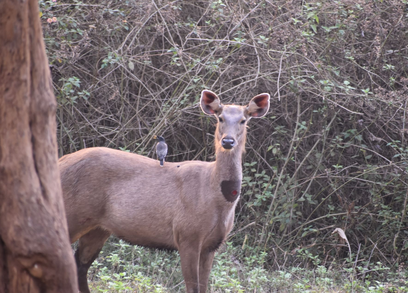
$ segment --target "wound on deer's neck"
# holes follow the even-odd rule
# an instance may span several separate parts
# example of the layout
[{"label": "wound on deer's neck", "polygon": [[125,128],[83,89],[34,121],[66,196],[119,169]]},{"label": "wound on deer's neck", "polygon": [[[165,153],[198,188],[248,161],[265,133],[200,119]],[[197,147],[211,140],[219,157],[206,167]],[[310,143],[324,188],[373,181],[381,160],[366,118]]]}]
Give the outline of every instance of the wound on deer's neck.
[{"label": "wound on deer's neck", "polygon": [[241,187],[241,181],[237,180],[225,180],[221,182],[221,191],[225,199],[230,202],[234,202],[238,197],[240,195]]}]

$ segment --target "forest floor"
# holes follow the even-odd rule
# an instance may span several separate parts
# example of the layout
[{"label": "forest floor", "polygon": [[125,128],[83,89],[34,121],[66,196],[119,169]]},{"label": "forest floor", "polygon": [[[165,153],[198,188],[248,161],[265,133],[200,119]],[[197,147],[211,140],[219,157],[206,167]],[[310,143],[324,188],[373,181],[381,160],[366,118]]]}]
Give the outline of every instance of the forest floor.
[{"label": "forest floor", "polygon": [[[322,264],[319,259],[305,252],[299,254],[291,264],[277,264],[280,268],[270,268],[266,267],[267,252],[258,253],[241,259],[239,255],[242,247],[233,247],[229,242],[220,249],[216,255],[210,277],[208,292],[229,292],[233,293],[244,292],[365,292],[408,292],[408,269],[401,267],[395,270],[380,263],[370,269],[362,267],[355,260],[351,261],[345,260],[341,263]],[[185,292],[178,253],[176,252],[158,251],[130,245],[124,242],[114,239],[108,241],[99,257],[92,266],[88,274],[89,286],[92,292],[170,292],[168,293]]]}]

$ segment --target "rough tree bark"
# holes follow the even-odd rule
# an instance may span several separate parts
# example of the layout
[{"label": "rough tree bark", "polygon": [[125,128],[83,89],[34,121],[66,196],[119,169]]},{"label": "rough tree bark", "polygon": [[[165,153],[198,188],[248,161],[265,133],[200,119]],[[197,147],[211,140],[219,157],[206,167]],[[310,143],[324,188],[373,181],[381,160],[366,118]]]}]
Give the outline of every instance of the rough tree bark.
[{"label": "rough tree bark", "polygon": [[57,161],[56,124],[55,119],[56,103],[52,87],[42,34],[37,0],[0,0],[0,293],[35,292],[78,292],[74,259],[69,242]]}]

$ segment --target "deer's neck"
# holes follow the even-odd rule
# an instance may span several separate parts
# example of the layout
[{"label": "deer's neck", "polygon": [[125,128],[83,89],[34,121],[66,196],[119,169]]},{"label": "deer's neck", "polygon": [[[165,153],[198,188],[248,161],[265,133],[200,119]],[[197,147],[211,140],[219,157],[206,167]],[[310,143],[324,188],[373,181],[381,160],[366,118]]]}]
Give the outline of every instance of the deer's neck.
[{"label": "deer's neck", "polygon": [[242,157],[243,149],[239,149],[242,147],[237,145],[237,148],[232,151],[218,150],[216,152],[216,158],[215,167],[213,175],[213,181],[215,185],[221,187],[221,191],[226,200],[230,202],[234,202],[239,196],[241,191],[242,173]]}]

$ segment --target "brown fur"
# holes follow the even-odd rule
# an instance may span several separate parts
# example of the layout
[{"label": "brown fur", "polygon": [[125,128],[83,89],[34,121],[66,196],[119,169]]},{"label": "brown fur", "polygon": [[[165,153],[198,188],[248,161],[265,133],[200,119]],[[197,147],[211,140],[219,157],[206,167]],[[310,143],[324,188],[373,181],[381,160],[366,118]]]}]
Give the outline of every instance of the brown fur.
[{"label": "brown fur", "polygon": [[[62,157],[59,162],[63,193],[71,242],[80,241],[76,255],[80,292],[90,292],[86,283],[86,274],[89,267],[99,252],[109,235],[113,234],[132,243],[146,247],[174,249],[180,251],[181,265],[187,292],[205,292],[215,251],[224,240],[233,227],[235,207],[239,197],[242,175],[241,158],[245,147],[246,123],[241,121],[263,116],[269,108],[269,94],[263,94],[256,96],[247,107],[242,106],[222,105],[216,95],[209,91],[203,91],[201,101],[202,108],[205,113],[216,116],[224,121],[217,124],[215,136],[216,162],[188,161],[177,163],[166,162],[162,168],[152,159],[139,155],[106,148],[89,148]],[[228,137],[237,141],[232,149],[228,150],[222,147],[222,139]],[[231,202],[226,198],[234,198],[221,192],[234,192],[236,199]],[[222,181],[227,181],[226,188],[221,191]],[[252,105],[255,98],[261,107]],[[259,109],[263,110],[262,116]]]}]

